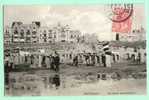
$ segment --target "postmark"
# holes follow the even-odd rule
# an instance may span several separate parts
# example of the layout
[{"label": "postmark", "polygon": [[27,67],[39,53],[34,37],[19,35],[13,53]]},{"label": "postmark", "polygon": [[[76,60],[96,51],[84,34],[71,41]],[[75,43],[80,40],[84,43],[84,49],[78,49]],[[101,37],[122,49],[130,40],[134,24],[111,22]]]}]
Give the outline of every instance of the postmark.
[{"label": "postmark", "polygon": [[109,15],[109,17],[112,22],[112,32],[121,33],[129,33],[131,30],[132,21],[133,9],[133,4],[111,4],[110,7],[111,11]]},{"label": "postmark", "polygon": [[114,21],[112,22],[117,22],[118,23],[126,21],[128,18],[132,16],[133,10],[133,4],[111,4],[111,11],[109,15],[110,20]]}]

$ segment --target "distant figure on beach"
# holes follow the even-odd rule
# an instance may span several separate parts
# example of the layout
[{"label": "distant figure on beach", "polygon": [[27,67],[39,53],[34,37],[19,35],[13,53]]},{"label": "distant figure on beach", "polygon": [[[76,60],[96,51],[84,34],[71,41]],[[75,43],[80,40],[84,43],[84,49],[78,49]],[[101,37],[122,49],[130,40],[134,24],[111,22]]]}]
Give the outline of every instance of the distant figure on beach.
[{"label": "distant figure on beach", "polygon": [[54,67],[54,69],[57,73],[59,70],[60,58],[58,53],[55,51],[54,54],[53,58],[54,62],[53,61]]},{"label": "distant figure on beach", "polygon": [[74,66],[78,66],[78,56],[76,55],[73,59],[73,64]]}]

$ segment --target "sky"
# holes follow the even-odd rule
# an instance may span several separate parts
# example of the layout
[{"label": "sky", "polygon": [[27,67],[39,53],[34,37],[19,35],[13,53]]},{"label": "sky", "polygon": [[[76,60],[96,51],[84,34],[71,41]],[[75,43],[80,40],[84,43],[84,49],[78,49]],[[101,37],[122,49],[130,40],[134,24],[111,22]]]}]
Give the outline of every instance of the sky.
[{"label": "sky", "polygon": [[[109,18],[108,15],[110,11],[111,10],[109,6],[105,5],[50,5],[52,6],[32,5],[28,6],[22,5],[6,5],[8,6],[4,6],[4,26],[9,26],[11,25],[13,21],[21,21],[26,24],[30,24],[33,21],[40,21],[42,26],[53,26],[57,24],[59,22],[62,24],[66,25],[66,24],[70,25],[70,28],[79,30],[84,34],[93,34],[95,33],[98,37],[99,40],[111,40],[114,36],[112,32],[111,31],[112,22]],[[142,4],[137,4],[135,5],[134,6],[134,10],[132,24],[132,28],[135,29],[136,29],[142,26],[145,28],[145,6]]]}]

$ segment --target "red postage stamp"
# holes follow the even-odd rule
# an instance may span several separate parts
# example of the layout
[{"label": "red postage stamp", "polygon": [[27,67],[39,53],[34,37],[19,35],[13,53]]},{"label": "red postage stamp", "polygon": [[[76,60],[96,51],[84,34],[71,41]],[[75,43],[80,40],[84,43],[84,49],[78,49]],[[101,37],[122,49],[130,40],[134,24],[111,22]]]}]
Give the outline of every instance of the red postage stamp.
[{"label": "red postage stamp", "polygon": [[133,10],[133,6],[129,4],[130,5],[111,5],[111,8],[113,15],[111,19],[112,21],[112,32],[125,33],[129,33],[131,31],[132,19],[131,15],[132,15]]},{"label": "red postage stamp", "polygon": [[125,33],[129,33],[131,31],[132,19],[131,17],[126,20],[122,22],[118,23],[116,22],[112,22],[112,32],[116,32]]}]

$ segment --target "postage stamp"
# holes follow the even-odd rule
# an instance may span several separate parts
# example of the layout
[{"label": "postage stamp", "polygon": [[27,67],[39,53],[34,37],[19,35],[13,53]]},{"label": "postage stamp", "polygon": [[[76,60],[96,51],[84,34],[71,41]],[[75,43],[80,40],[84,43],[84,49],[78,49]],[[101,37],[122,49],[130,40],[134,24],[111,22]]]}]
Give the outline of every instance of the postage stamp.
[{"label": "postage stamp", "polygon": [[112,17],[111,19],[113,23],[112,24],[112,31],[114,32],[129,33],[131,30],[132,21],[132,17],[131,17],[133,13],[133,4],[112,4],[111,7],[112,13],[113,13],[111,17]]}]

